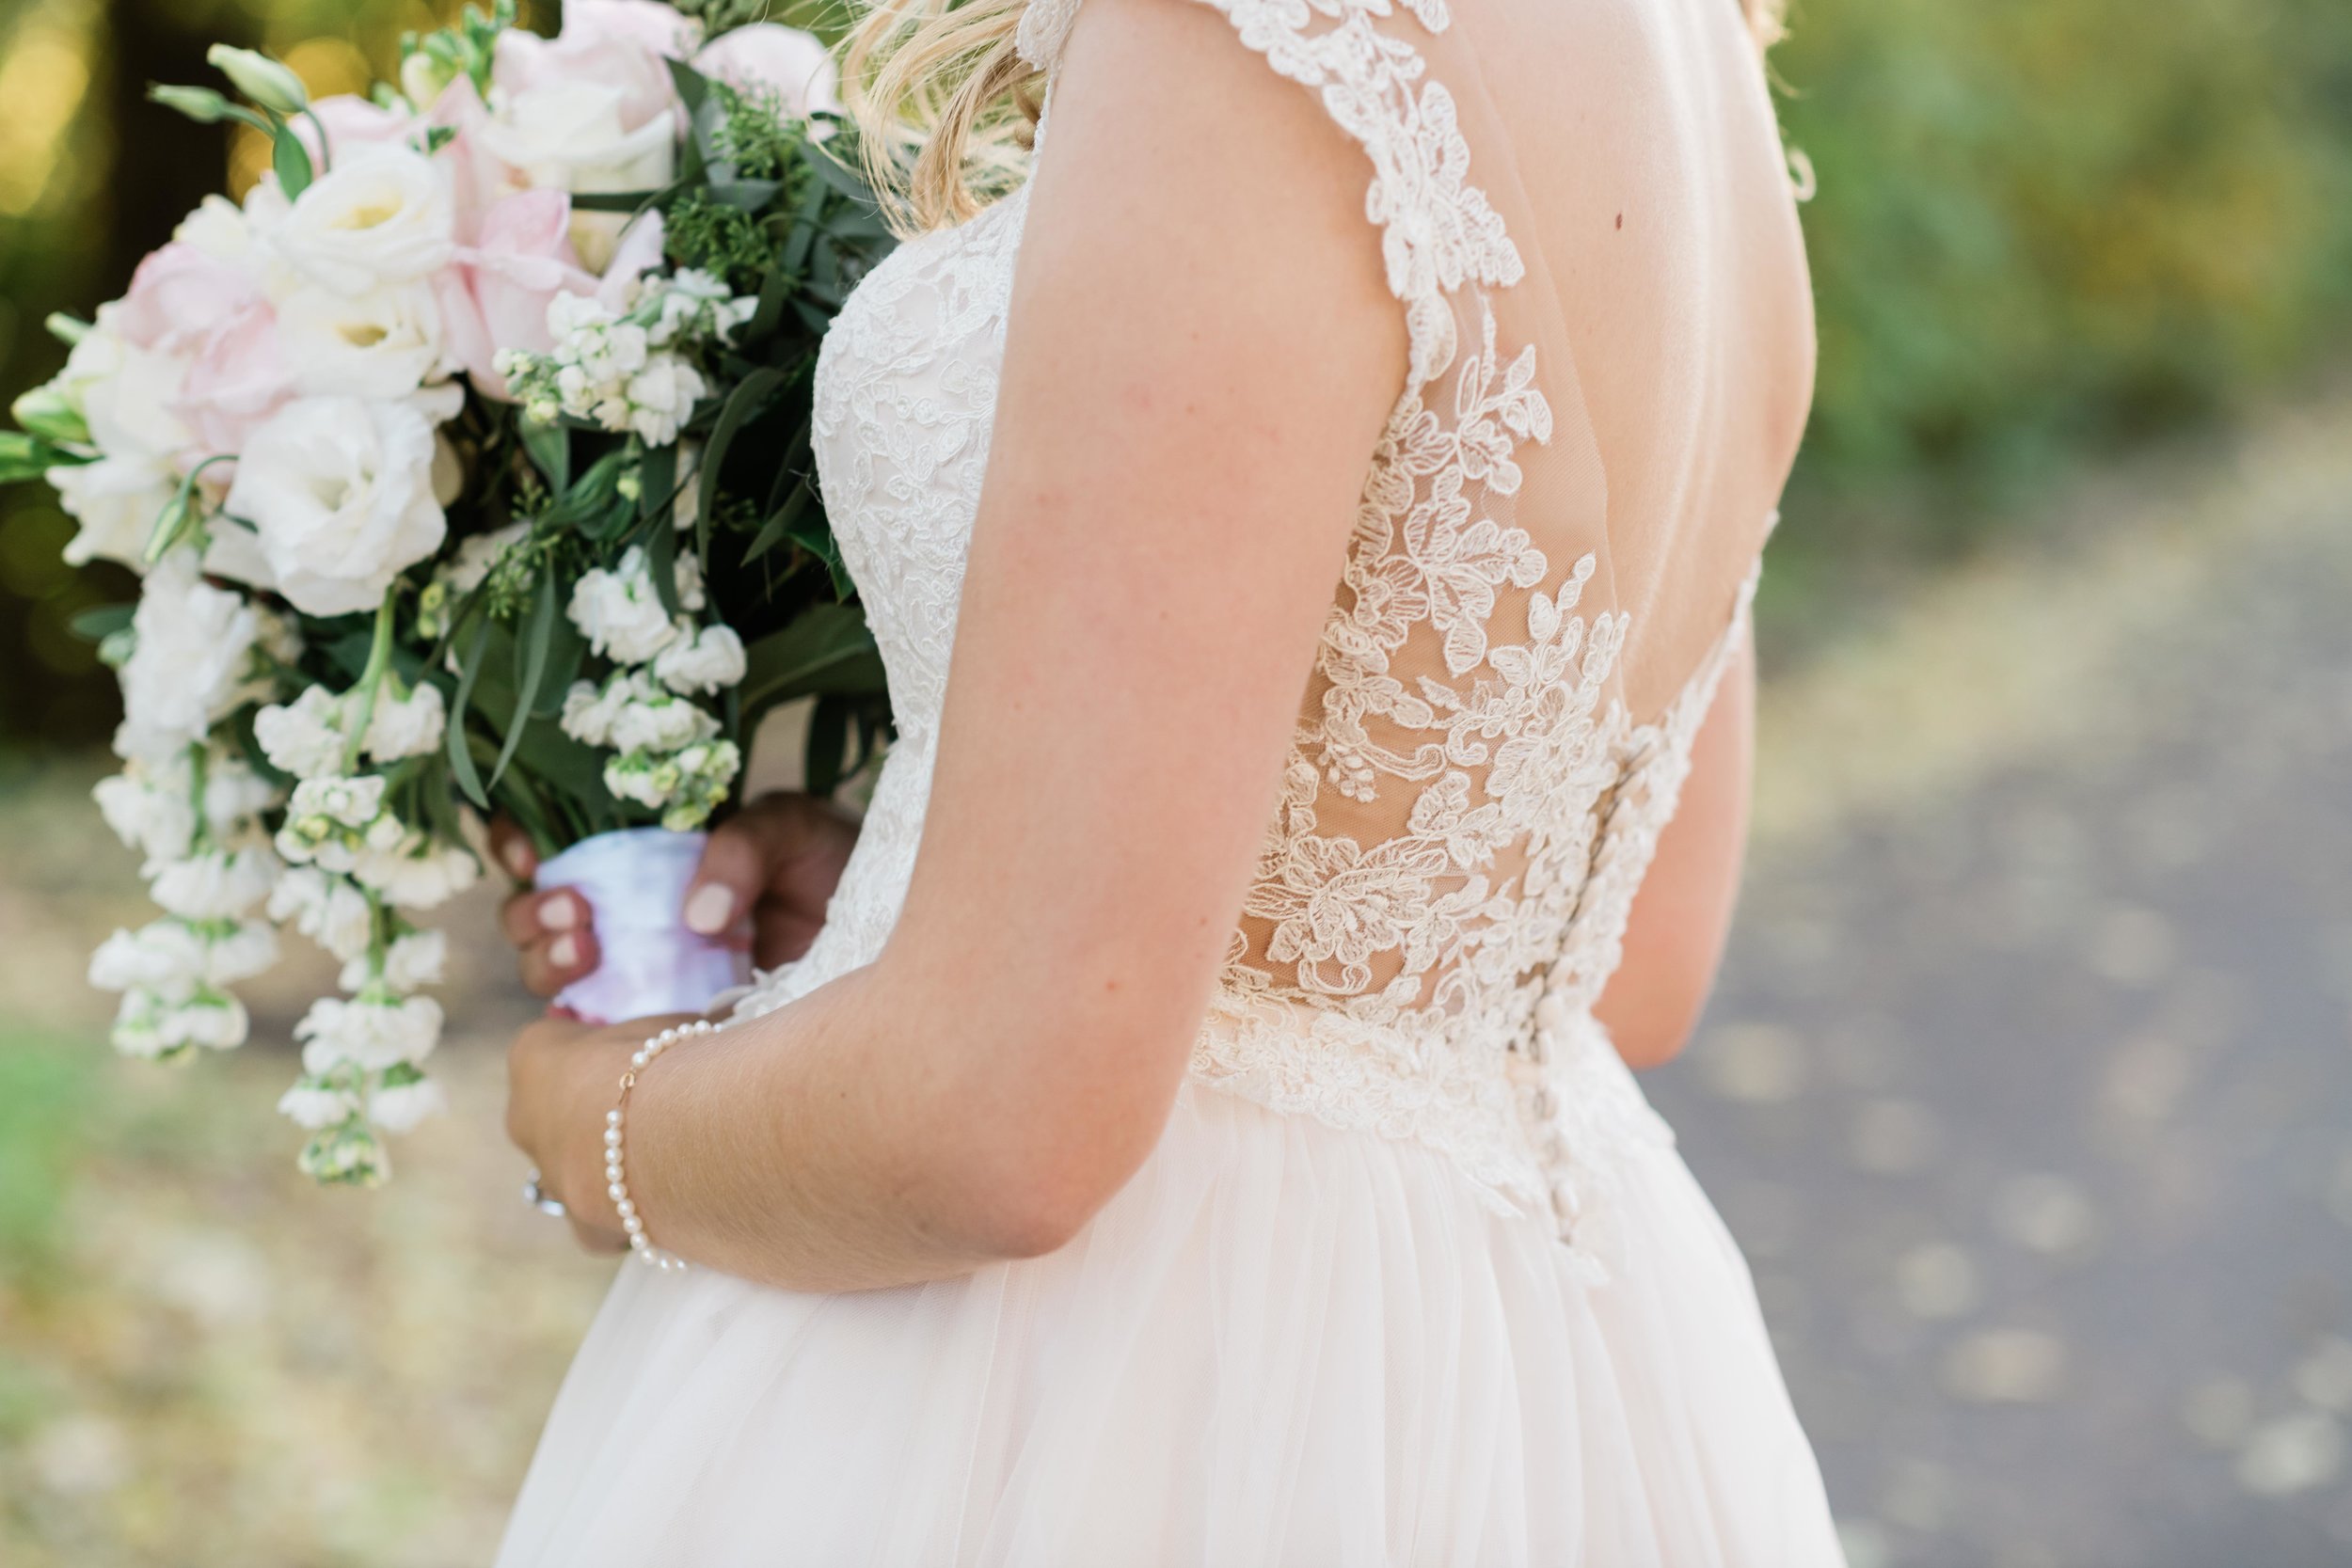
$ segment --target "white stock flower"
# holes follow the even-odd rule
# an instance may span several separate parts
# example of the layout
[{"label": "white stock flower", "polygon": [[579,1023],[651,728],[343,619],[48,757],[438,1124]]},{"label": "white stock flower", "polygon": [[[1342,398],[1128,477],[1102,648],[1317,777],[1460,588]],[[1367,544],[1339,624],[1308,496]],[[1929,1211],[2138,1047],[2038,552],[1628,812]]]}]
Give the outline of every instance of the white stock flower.
[{"label": "white stock flower", "polygon": [[344,720],[342,700],[322,687],[308,687],[292,704],[265,706],[256,713],[254,722],[255,739],[273,767],[302,781],[333,777],[342,772],[346,740],[342,729]]},{"label": "white stock flower", "polygon": [[239,919],[269,896],[279,873],[278,861],[265,849],[250,847],[234,850],[215,850],[164,865],[155,871],[149,888],[152,900],[168,912],[188,920]]},{"label": "white stock flower", "polygon": [[216,753],[207,760],[203,809],[208,825],[216,837],[230,837],[252,824],[250,820],[278,802],[279,793],[274,784],[239,757]]},{"label": "white stock flower", "polygon": [[308,778],[296,785],[287,810],[290,820],[319,818],[347,828],[363,829],[373,823],[381,813],[387,780],[379,774],[352,778]]},{"label": "white stock flower", "polygon": [[202,994],[184,1001],[171,1001],[151,991],[135,990],[125,993],[111,1034],[113,1045],[124,1054],[152,1058],[193,1046],[225,1050],[244,1044],[249,1031],[248,1017],[242,1004],[232,996],[217,992]]},{"label": "white stock flower", "polygon": [[746,654],[739,636],[727,626],[714,625],[677,639],[657,656],[653,670],[663,684],[681,693],[715,693],[741,683],[746,673]]},{"label": "white stock flower", "polygon": [[276,930],[262,920],[246,919],[226,933],[211,937],[206,944],[203,961],[205,983],[215,986],[227,986],[258,976],[275,966],[279,953]]},{"label": "white stock flower", "polygon": [[691,552],[678,554],[675,562],[675,581],[679,606],[685,611],[700,611],[707,607],[706,588],[699,558]]},{"label": "white stock flower", "polygon": [[568,615],[597,654],[627,664],[643,663],[665,646],[677,634],[652,579],[643,547],[631,546],[613,569],[596,568],[584,574],[576,584],[568,605]]},{"label": "white stock flower", "polygon": [[445,171],[419,151],[403,144],[386,143],[357,150],[337,160],[331,171],[316,179],[264,232],[266,243],[289,267],[325,288],[348,295],[359,295],[376,285],[404,283],[428,277],[453,258],[454,211]]},{"label": "white stock flower", "polygon": [[388,1132],[400,1134],[410,1131],[429,1117],[445,1113],[449,1104],[440,1084],[421,1074],[405,1082],[388,1081],[370,1095],[367,1107],[368,1118]]},{"label": "white stock flower", "polygon": [[98,559],[112,560],[143,570],[145,550],[159,517],[177,494],[179,481],[168,468],[149,457],[105,457],[88,464],[57,466],[45,470],[43,477],[57,492],[60,507],[78,522],[80,529],[62,552],[69,564],[80,565]]},{"label": "white stock flower", "polygon": [[722,728],[715,717],[688,700],[647,684],[648,693],[627,702],[613,719],[611,740],[612,747],[625,752],[672,752],[716,737]]},{"label": "white stock flower", "polygon": [[627,427],[649,446],[661,447],[675,443],[680,426],[708,388],[699,372],[676,355],[655,355],[645,368],[628,379],[624,395],[628,405]]},{"label": "white stock flower", "polygon": [[374,610],[398,573],[435,553],[447,531],[444,514],[433,488],[436,438],[424,416],[406,403],[328,397],[293,401],[252,434],[239,463],[226,506],[257,525],[259,547],[281,594],[305,614],[330,616]]},{"label": "white stock flower", "polygon": [[185,994],[204,978],[204,942],[189,925],[178,920],[155,921],[136,931],[119,928],[90,956],[87,981],[95,989],[119,992],[136,990]]},{"label": "white stock flower", "polygon": [[576,681],[567,692],[561,713],[561,727],[567,736],[587,745],[603,747],[611,743],[612,722],[628,698],[623,682],[615,679],[601,687],[592,681]]},{"label": "white stock flower", "polygon": [[422,681],[402,698],[395,699],[389,688],[379,691],[366,736],[365,748],[379,764],[434,752],[443,746],[447,709],[438,687]]},{"label": "white stock flower", "polygon": [[429,1056],[438,1040],[443,1016],[438,1003],[426,996],[387,999],[325,997],[316,1001],[293,1031],[295,1038],[304,1042],[302,1060],[307,1072],[322,1077],[345,1064],[376,1072],[402,1063],[417,1063]]},{"label": "white stock flower", "polygon": [[489,532],[463,538],[451,560],[438,569],[436,576],[454,594],[468,594],[479,587],[508,548],[528,536],[532,526],[527,521],[512,523]]},{"label": "white stock flower", "polygon": [[127,759],[166,762],[203,737],[212,723],[255,695],[250,656],[260,626],[253,609],[241,595],[210,586],[201,579],[193,550],[175,550],[147,576],[133,621],[133,652],[119,673],[126,716],[116,736],[116,751]]},{"label": "white stock flower", "polygon": [[347,961],[365,953],[371,942],[373,916],[365,893],[344,877],[333,876],[310,866],[296,866],[284,873],[271,895],[266,911],[273,920],[294,922],[297,930],[340,959]]},{"label": "white stock flower", "polygon": [[184,758],[173,757],[156,766],[134,760],[124,772],[100,781],[91,791],[103,817],[126,847],[139,851],[146,860],[160,862],[183,859],[190,852],[198,825]]},{"label": "white stock flower", "polygon": [[[447,934],[438,930],[411,931],[390,943],[384,954],[382,983],[397,992],[407,993],[442,981],[446,966]],[[358,991],[373,978],[368,954],[360,953],[346,960],[339,974],[339,982],[346,990]]]},{"label": "white stock flower", "polygon": [[298,289],[278,304],[276,319],[280,353],[294,369],[297,388],[308,395],[394,400],[417,391],[442,359],[442,321],[432,290],[421,282],[378,286],[355,294],[317,286]]},{"label": "white stock flower", "polygon": [[423,910],[437,907],[472,885],[480,877],[480,864],[470,851],[460,846],[435,847],[423,834],[414,834],[393,845],[371,845],[355,857],[350,875],[374,891],[383,901],[396,908]]},{"label": "white stock flower", "polygon": [[278,1103],[278,1111],[307,1130],[317,1131],[339,1124],[359,1108],[358,1100],[347,1092],[321,1080],[307,1075],[286,1090]]}]

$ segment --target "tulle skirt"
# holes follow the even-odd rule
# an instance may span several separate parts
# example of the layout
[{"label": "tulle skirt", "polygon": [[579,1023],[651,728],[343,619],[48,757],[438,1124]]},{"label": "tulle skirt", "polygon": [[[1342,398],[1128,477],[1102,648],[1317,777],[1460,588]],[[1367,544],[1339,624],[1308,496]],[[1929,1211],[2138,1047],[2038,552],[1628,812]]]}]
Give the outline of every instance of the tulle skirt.
[{"label": "tulle skirt", "polygon": [[1548,1568],[1812,1568],[1842,1562],[1814,1461],[1787,1399],[1740,1255],[1671,1146],[1635,1149],[1613,1192],[1628,1245],[1603,1277],[1561,1245],[1547,1220],[1502,1213],[1434,1151],[1186,1085],[1155,1154],[1075,1242],[1054,1254],[924,1286],[834,1296],[787,1293],[703,1270],[670,1275],[626,1266],[564,1384],[510,1524],[499,1568],[741,1568],[808,1564],[1075,1568],[1526,1564]]}]

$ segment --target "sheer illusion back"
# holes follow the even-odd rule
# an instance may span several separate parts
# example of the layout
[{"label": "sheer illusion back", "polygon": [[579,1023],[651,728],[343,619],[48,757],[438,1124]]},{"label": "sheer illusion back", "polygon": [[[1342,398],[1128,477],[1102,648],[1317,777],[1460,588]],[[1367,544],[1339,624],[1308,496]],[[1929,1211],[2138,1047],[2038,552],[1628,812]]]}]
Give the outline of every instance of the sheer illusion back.
[{"label": "sheer illusion back", "polygon": [[[1407,328],[1409,374],[1370,471],[1259,873],[1241,915],[1195,1075],[1284,1109],[1410,1135],[1447,1149],[1506,1199],[1549,1190],[1565,1221],[1582,1200],[1560,1156],[1560,1070],[1592,1047],[1591,1007],[1616,964],[1630,903],[1678,793],[1695,731],[1743,627],[1753,565],[1794,447],[1809,387],[1810,324],[1792,204],[1752,41],[1731,0],[1607,0],[1575,6],[1371,0],[1209,0],[1278,73],[1311,89],[1370,161],[1366,208]],[[1040,0],[1025,19],[1024,48],[1049,66],[1077,13],[1076,0]],[[1584,1082],[1581,1100],[1619,1098]]]}]

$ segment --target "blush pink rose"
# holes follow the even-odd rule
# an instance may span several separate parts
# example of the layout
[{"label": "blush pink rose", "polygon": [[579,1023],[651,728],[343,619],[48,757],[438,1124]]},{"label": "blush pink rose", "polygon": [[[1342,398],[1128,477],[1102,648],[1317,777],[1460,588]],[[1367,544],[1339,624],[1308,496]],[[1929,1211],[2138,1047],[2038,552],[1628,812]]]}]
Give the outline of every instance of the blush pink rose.
[{"label": "blush pink rose", "polygon": [[842,106],[837,95],[837,70],[830,49],[813,34],[781,24],[762,23],[729,31],[702,49],[692,62],[697,71],[746,93],[763,88],[774,90],[786,114],[801,118],[818,111],[840,112]]},{"label": "blush pink rose", "polygon": [[491,150],[483,133],[490,121],[490,115],[470,77],[461,74],[441,92],[424,120],[428,127],[452,132],[435,161],[448,172],[455,218],[454,232],[461,245],[478,244],[485,216],[495,204],[526,185],[520,173]]},{"label": "blush pink rose", "polygon": [[505,400],[509,390],[494,366],[498,353],[508,348],[542,355],[553,347],[547,323],[548,307],[560,292],[596,297],[617,309],[624,306],[627,284],[660,261],[664,231],[659,214],[649,214],[628,228],[602,279],[583,268],[571,241],[570,198],[562,191],[541,188],[507,196],[485,213],[477,244],[461,247],[458,262],[435,279],[448,356],[466,370],[476,389],[485,396]]},{"label": "blush pink rose", "polygon": [[251,432],[274,414],[294,392],[294,377],[279,348],[274,309],[259,299],[214,328],[183,381],[172,405],[195,434],[196,443],[204,455],[240,452]]},{"label": "blush pink rose", "polygon": [[312,101],[311,111],[326,128],[328,156],[322,160],[317,128],[308,117],[298,116],[288,122],[318,167],[368,147],[398,142],[411,135],[417,125],[408,114],[379,106],[358,95],[341,94]]},{"label": "blush pink rose", "polygon": [[114,310],[114,323],[124,339],[141,348],[169,354],[196,351],[222,325],[262,298],[257,286],[242,268],[194,245],[174,241],[141,261],[126,294]]},{"label": "blush pink rose", "polygon": [[675,11],[652,0],[574,0],[566,6],[564,25],[556,38],[548,39],[519,28],[501,33],[495,47],[492,81],[503,100],[548,87],[590,84],[616,91],[619,121],[631,130],[675,106],[675,87],[662,57],[681,57],[693,41],[692,30]]}]

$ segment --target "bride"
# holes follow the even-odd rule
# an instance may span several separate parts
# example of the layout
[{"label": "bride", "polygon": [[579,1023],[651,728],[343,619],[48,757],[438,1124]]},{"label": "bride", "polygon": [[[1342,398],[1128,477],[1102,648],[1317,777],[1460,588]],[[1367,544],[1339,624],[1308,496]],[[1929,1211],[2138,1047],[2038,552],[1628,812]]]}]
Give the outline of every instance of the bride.
[{"label": "bride", "polygon": [[[1813,1460],[1788,1402],[1740,1258],[1627,1070],[1671,1054],[1700,1007],[1728,920],[1741,840],[1752,699],[1747,598],[1810,394],[1811,327],[1801,244],[1758,54],[1763,0],[922,0],[870,16],[850,46],[870,124],[918,122],[928,138],[899,195],[920,234],[864,280],[824,344],[816,430],[822,490],[886,660],[900,731],[857,831],[806,801],[766,802],[717,838],[688,917],[706,929],[758,916],[779,959],[725,1023],[535,1024],[512,1050],[510,1126],[585,1238],[662,1266],[625,1266],[557,1401],[498,1560],[508,1568],[764,1564],[1819,1565],[1841,1560]],[[595,961],[583,909],[561,894],[517,899],[507,923],[542,987]],[[1043,107],[1027,182],[985,203],[1018,102]]]}]

